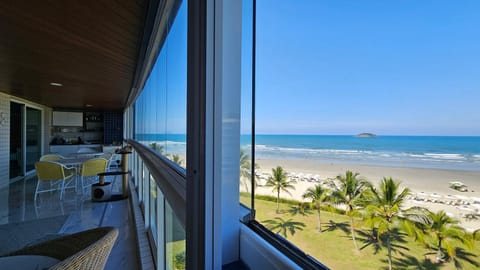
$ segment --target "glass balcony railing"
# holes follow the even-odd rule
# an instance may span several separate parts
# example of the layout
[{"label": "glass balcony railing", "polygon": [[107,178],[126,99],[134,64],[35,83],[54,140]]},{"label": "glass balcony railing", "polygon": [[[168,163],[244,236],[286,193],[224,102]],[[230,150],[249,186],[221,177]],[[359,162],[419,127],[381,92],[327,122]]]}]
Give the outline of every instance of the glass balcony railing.
[{"label": "glass balcony railing", "polygon": [[[179,181],[185,181],[185,174],[178,170],[180,168],[169,160],[162,157],[156,152],[141,144],[130,140],[135,150],[133,154],[130,169],[135,180],[136,189],[139,196],[140,204],[143,211],[145,223],[154,253],[157,269],[185,269],[185,251],[186,247],[185,234],[185,214],[186,210],[184,197],[185,189],[176,190],[172,183]],[[167,176],[159,172],[171,169],[176,177],[171,177],[172,173]],[[168,191],[168,193],[162,192],[162,188]],[[163,169],[154,169],[162,166]],[[179,200],[184,202],[179,204]]]}]

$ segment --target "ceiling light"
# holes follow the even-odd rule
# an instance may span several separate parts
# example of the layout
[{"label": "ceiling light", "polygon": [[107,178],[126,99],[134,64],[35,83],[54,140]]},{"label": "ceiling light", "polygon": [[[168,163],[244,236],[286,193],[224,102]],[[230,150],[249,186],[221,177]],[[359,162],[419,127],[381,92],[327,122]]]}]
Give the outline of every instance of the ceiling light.
[{"label": "ceiling light", "polygon": [[64,85],[63,84],[54,82],[51,82],[50,85],[52,86],[56,86],[60,87]]},{"label": "ceiling light", "polygon": [[92,107],[94,106],[90,104],[86,104],[85,107]]}]

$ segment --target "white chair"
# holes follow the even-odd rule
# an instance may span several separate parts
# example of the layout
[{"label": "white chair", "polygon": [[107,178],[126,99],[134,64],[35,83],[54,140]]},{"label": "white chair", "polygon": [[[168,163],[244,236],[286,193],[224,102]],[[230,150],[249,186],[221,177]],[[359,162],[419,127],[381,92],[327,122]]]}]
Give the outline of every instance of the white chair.
[{"label": "white chair", "polygon": [[101,157],[107,159],[108,161],[107,167],[107,171],[112,171],[120,167],[120,162],[118,159],[118,155],[114,153],[110,152],[106,152],[108,153],[104,153]]}]

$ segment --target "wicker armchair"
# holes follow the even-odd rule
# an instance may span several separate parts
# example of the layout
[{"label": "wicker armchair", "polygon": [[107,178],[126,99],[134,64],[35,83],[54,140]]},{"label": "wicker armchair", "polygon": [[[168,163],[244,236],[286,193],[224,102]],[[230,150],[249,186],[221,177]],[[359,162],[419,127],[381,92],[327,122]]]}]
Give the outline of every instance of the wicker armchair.
[{"label": "wicker armchair", "polygon": [[118,229],[111,227],[99,227],[99,228],[88,230],[65,236],[23,248],[6,255],[6,256],[25,255],[38,255],[52,257],[61,261],[48,269],[59,270],[99,270],[104,269],[107,260],[113,246],[118,235]]}]

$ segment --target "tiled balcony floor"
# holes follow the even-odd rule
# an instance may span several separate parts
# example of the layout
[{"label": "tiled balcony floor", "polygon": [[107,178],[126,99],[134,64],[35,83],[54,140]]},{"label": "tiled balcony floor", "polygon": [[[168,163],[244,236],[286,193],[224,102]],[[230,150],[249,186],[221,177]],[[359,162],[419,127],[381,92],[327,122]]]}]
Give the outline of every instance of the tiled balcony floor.
[{"label": "tiled balcony floor", "polygon": [[[58,191],[40,194],[35,207],[33,198],[37,181],[36,177],[30,177],[13,183],[8,187],[0,189],[0,254],[15,250],[33,242],[38,242],[64,234],[69,234],[101,226],[111,226],[119,228],[119,235],[110,255],[105,269],[138,269],[138,256],[136,246],[135,232],[128,199],[114,202],[93,203],[88,198],[76,194],[74,189],[67,190],[61,202]],[[117,184],[122,181],[116,180]]]}]

